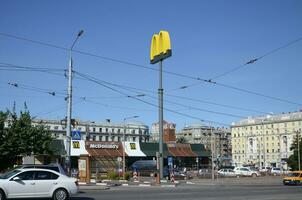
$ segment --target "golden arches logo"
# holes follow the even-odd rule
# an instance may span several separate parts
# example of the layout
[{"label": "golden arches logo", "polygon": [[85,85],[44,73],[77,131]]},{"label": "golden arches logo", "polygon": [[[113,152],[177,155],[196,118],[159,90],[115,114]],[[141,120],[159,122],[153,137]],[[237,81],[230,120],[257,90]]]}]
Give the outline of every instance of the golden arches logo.
[{"label": "golden arches logo", "polygon": [[160,31],[159,34],[154,34],[152,38],[150,53],[150,63],[153,64],[157,63],[158,62],[171,56],[172,54],[170,38],[169,33],[166,31]]}]

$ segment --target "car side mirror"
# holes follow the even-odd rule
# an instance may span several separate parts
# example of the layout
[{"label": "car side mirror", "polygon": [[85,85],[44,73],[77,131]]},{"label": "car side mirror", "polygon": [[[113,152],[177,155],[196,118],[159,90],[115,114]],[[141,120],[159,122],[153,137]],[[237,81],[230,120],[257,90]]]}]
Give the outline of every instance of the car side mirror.
[{"label": "car side mirror", "polygon": [[11,180],[16,181],[20,181],[22,180],[18,177],[15,177]]}]

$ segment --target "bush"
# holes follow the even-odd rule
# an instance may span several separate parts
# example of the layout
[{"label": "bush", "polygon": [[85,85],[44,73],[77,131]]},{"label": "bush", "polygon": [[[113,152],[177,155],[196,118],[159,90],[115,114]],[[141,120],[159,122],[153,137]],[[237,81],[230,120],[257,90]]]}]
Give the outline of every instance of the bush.
[{"label": "bush", "polygon": [[108,179],[113,180],[118,180],[119,178],[119,177],[117,172],[109,172],[108,175]]},{"label": "bush", "polygon": [[126,172],[125,175],[125,180],[130,180],[131,174],[128,172]]}]

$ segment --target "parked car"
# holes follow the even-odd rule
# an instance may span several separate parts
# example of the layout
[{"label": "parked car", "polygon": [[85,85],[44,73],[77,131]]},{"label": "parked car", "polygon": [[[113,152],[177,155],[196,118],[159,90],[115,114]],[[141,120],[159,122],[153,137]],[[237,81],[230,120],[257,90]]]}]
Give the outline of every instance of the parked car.
[{"label": "parked car", "polygon": [[221,169],[218,171],[218,175],[228,177],[232,177],[236,176],[235,171],[232,169]]},{"label": "parked car", "polygon": [[39,164],[29,164],[21,165],[14,168],[17,169],[24,169],[31,168],[46,169],[53,170],[64,175],[66,175],[66,173],[62,166],[60,164],[54,163],[52,164],[45,165]]},{"label": "parked car", "polygon": [[255,177],[260,176],[260,173],[257,171],[251,169],[247,167],[238,167],[234,169],[236,176],[250,176]]},{"label": "parked car", "polygon": [[270,173],[271,169],[271,167],[262,167],[259,169],[260,173],[267,174],[265,173]]},{"label": "parked car", "polygon": [[52,170],[45,169],[29,168],[23,169],[15,169],[4,174],[0,175],[0,200],[15,198],[52,198],[55,200],[67,200],[71,196],[78,192],[77,184],[77,180],[75,178],[71,178]]},{"label": "parked car", "polygon": [[282,173],[281,169],[279,168],[273,167],[270,172],[271,175],[276,176],[277,175],[281,175]]},{"label": "parked car", "polygon": [[291,173],[290,171],[286,177],[284,177],[283,182],[284,185],[302,185],[302,171],[292,171]]}]

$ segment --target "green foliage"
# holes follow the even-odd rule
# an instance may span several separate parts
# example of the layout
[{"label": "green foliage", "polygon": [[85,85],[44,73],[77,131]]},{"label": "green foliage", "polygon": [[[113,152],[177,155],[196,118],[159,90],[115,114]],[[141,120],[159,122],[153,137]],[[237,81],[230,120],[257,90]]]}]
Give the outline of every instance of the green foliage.
[{"label": "green foliage", "polygon": [[119,178],[119,177],[117,172],[109,172],[108,175],[108,179],[113,180],[118,180]]},{"label": "green foliage", "polygon": [[129,181],[131,177],[131,174],[128,172],[126,172],[125,175],[125,180],[128,180]]},{"label": "green foliage", "polygon": [[[14,108],[12,112],[8,111],[4,112],[0,111],[0,170],[11,167],[15,164],[17,160],[23,156],[32,155],[41,155],[52,154],[51,150],[49,149],[49,145],[52,140],[51,133],[42,125],[32,126],[32,122],[29,111],[28,111],[25,103],[25,110],[20,112],[20,116],[18,118]],[[7,122],[7,127],[3,126]]]},{"label": "green foliage", "polygon": [[301,163],[302,157],[302,139],[301,135],[298,137],[298,135],[297,135],[291,147],[292,152],[293,150],[293,155],[292,155],[288,158],[288,162],[289,166],[293,169],[291,170],[298,170],[298,139],[299,137],[299,141],[300,155],[300,165],[302,168],[302,161]]}]

